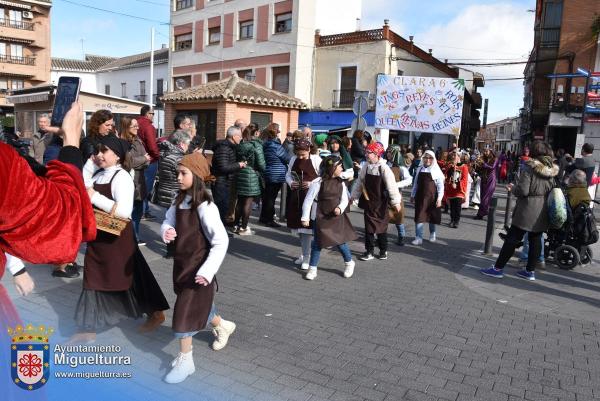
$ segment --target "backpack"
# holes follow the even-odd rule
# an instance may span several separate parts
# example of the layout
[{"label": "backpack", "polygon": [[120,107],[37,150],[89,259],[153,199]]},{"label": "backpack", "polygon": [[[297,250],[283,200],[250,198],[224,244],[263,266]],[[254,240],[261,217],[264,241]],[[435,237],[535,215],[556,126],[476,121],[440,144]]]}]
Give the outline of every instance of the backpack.
[{"label": "backpack", "polygon": [[547,200],[548,219],[551,227],[556,229],[560,229],[564,225],[567,220],[567,202],[563,192],[560,188],[556,187],[549,192],[546,202]]},{"label": "backpack", "polygon": [[591,209],[583,204],[579,204],[573,212],[573,233],[581,245],[590,245],[596,243],[600,237],[596,224],[595,218]]}]

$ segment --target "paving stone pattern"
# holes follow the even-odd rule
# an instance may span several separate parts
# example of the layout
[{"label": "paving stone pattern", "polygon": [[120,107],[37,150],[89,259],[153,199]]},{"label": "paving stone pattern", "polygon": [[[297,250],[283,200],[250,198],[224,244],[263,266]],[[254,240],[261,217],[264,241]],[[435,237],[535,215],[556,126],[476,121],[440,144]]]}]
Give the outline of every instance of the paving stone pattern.
[{"label": "paving stone pattern", "polygon": [[[219,291],[215,299],[221,316],[237,322],[237,330],[224,350],[217,352],[211,350],[212,333],[200,332],[194,339],[195,374],[179,385],[169,386],[161,381],[179,347],[170,330],[170,317],[157,332],[141,335],[135,331],[140,322],[127,321],[98,335],[98,344],[121,343],[134,360],[135,375],[122,390],[122,394],[144,399],[349,401],[438,400],[544,400],[600,400],[600,361],[597,293],[600,279],[597,265],[567,273],[552,268],[540,274],[538,284],[506,277],[502,283],[490,283],[491,279],[479,277],[475,269],[490,262],[477,253],[482,247],[486,221],[473,220],[474,211],[465,211],[459,230],[439,227],[437,244],[426,241],[421,247],[395,245],[395,227],[390,226],[390,258],[385,261],[357,262],[354,278],[343,279],[343,261],[338,252],[324,251],[315,282],[305,281],[291,262],[299,253],[299,241],[285,229],[268,229],[251,223],[258,235],[232,239],[226,260],[218,275]],[[36,267],[30,269],[38,287],[34,295],[19,299],[8,277],[3,280],[25,321],[54,323],[58,332],[53,341],[63,342],[75,331],[72,315],[81,289],[81,279],[67,280],[50,278],[50,268]],[[142,231],[149,244],[143,251],[170,302],[174,304],[171,279],[172,262],[161,257],[164,249],[158,238],[158,222],[144,222]],[[407,206],[408,235],[414,234],[413,209]],[[352,220],[362,233],[362,215],[353,210]],[[363,244],[355,241],[350,247],[355,254],[363,252]]]}]

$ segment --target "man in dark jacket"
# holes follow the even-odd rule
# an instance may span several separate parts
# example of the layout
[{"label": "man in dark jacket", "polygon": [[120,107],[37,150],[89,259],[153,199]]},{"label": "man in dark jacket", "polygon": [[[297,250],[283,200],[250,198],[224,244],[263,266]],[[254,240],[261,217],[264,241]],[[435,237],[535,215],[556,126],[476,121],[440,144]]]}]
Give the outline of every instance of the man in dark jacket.
[{"label": "man in dark jacket", "polygon": [[[160,154],[156,141],[156,130],[152,123],[154,116],[154,110],[148,105],[144,105],[140,111],[140,116],[137,120],[139,126],[138,135],[151,159],[149,164],[144,173],[146,182],[146,187],[150,191],[152,188],[157,171]],[[146,198],[143,203],[144,218],[149,219],[153,218],[149,211],[148,203],[148,199]]]},{"label": "man in dark jacket", "polygon": [[236,147],[240,142],[242,137],[240,129],[234,126],[230,126],[227,131],[227,138],[217,142],[213,148],[212,167],[212,174],[216,177],[212,191],[214,201],[219,210],[221,220],[225,222],[228,210],[231,185],[235,178],[238,171],[246,166],[247,162],[244,161],[236,162]]},{"label": "man in dark jacket", "polygon": [[595,171],[596,164],[593,157],[594,145],[590,143],[585,143],[582,147],[581,154],[582,158],[577,158],[574,163],[569,166],[565,168],[567,175],[576,169],[582,170],[586,173],[587,185],[592,187],[592,178]]},{"label": "man in dark jacket", "polygon": [[263,203],[260,216],[259,221],[264,224],[271,227],[281,227],[278,223],[274,221],[275,207],[275,202],[282,184],[286,182],[285,177],[291,156],[280,142],[277,133],[273,130],[266,130],[266,141],[263,146],[263,150],[266,164],[265,175],[265,188],[262,199]]}]

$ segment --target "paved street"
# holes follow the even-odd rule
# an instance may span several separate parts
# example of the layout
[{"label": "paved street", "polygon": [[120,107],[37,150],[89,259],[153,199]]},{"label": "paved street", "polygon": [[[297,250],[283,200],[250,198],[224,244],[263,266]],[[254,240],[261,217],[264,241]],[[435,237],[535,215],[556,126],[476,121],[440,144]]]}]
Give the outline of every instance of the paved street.
[{"label": "paved street", "polygon": [[[195,374],[179,385],[169,386],[161,381],[179,347],[171,334],[169,319],[157,332],[141,336],[134,330],[141,322],[129,321],[98,335],[98,344],[121,344],[124,355],[131,355],[133,378],[119,382],[102,380],[74,381],[54,378],[45,386],[50,400],[68,390],[72,400],[80,399],[78,392],[85,392],[87,400],[114,399],[115,390],[122,392],[118,399],[259,400],[341,401],[360,400],[384,401],[401,400],[600,400],[600,300],[600,264],[563,272],[550,265],[533,284],[510,277],[514,269],[509,267],[503,281],[481,276],[476,269],[490,265],[493,259],[481,255],[486,222],[472,220],[473,210],[465,212],[459,230],[440,227],[435,245],[426,241],[422,247],[390,245],[390,258],[385,261],[358,262],[353,279],[342,278],[343,264],[338,253],[324,251],[316,281],[305,281],[291,263],[298,253],[297,240],[284,229],[269,229],[251,224],[258,235],[234,238],[218,277],[219,291],[215,300],[222,316],[237,323],[237,330],[224,350],[217,352],[211,350],[212,333],[202,332],[194,339]],[[25,322],[53,325],[58,331],[50,341],[54,344],[64,342],[74,331],[72,316],[81,288],[81,279],[65,280],[50,278],[50,267],[37,267],[29,269],[37,284],[35,295],[18,299],[8,276],[3,279]],[[174,301],[170,274],[172,262],[162,258],[163,247],[158,240],[158,222],[144,222],[143,233],[149,244],[143,251],[172,305]],[[414,235],[413,210],[408,207],[409,236]],[[352,220],[362,232],[362,215],[353,211]],[[355,254],[364,251],[361,242],[350,244]]]}]

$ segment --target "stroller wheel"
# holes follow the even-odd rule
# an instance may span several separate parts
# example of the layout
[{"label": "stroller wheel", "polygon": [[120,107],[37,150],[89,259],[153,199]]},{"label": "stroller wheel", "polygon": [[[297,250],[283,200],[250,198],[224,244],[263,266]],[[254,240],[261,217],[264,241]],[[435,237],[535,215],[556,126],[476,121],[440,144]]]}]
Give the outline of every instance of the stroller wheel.
[{"label": "stroller wheel", "polygon": [[593,259],[593,253],[592,249],[588,246],[582,246],[579,251],[580,255],[580,263],[583,265],[587,265],[592,263]]},{"label": "stroller wheel", "polygon": [[561,269],[565,269],[570,270],[577,266],[580,262],[580,257],[579,253],[575,247],[568,245],[562,245],[555,249],[555,261]]}]

